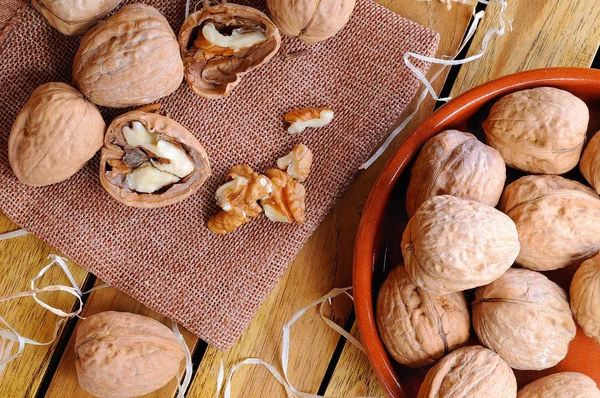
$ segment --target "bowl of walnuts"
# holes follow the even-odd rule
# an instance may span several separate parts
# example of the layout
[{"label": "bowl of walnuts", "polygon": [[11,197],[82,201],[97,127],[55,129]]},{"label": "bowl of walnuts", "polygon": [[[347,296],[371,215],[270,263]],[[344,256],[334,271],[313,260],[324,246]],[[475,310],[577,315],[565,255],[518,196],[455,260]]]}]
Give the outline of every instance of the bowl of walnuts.
[{"label": "bowl of walnuts", "polygon": [[442,397],[473,396],[522,398],[540,396],[600,397],[600,367],[596,365],[600,354],[600,135],[600,70],[572,68],[550,68],[518,73],[478,86],[444,105],[410,135],[384,168],[372,190],[363,213],[356,240],[353,271],[356,317],[367,355],[386,391],[393,397]]}]

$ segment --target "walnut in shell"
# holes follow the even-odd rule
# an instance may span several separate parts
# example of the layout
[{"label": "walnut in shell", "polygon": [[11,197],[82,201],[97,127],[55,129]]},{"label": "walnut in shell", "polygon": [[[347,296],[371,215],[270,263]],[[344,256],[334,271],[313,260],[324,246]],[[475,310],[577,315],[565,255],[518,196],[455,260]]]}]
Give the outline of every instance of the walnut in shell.
[{"label": "walnut in shell", "polygon": [[73,67],[73,80],[85,96],[97,105],[116,108],[130,107],[151,103],[170,94],[178,88],[183,78],[183,66],[176,38],[165,17],[156,9],[148,5],[137,3],[123,6],[120,11],[106,20],[97,24],[86,33],[75,56]]},{"label": "walnut in shell", "polygon": [[476,290],[475,300],[472,304],[473,312],[473,326],[482,344],[496,352],[513,368],[524,370],[540,370],[554,366],[566,356],[569,343],[575,336],[576,328],[564,290],[540,273],[525,269],[509,269],[505,274],[490,284]]},{"label": "walnut in shell", "polygon": [[517,263],[530,269],[543,271],[563,268],[588,258],[600,250],[600,198],[593,190],[582,184],[558,176],[543,175],[539,176],[525,176],[507,186],[501,199],[499,208],[509,216],[516,224],[521,245],[521,250],[517,259]]},{"label": "walnut in shell", "polygon": [[560,372],[538,379],[522,388],[518,391],[517,398],[600,398],[600,391],[596,385],[595,381],[589,377],[583,374],[575,372]]},{"label": "walnut in shell", "polygon": [[177,337],[169,328],[154,319],[132,313],[108,311],[88,317],[82,321],[77,330],[75,345],[76,366],[79,384],[84,390],[96,396],[108,398],[136,397],[150,393],[162,387],[177,375],[182,361],[186,355]]},{"label": "walnut in shell", "polygon": [[265,14],[253,8],[235,4],[226,3],[207,7],[190,15],[183,24],[178,37],[181,54],[185,68],[185,77],[188,84],[195,93],[206,98],[226,98],[245,74],[268,62],[277,52],[280,46],[281,38],[278,29]]},{"label": "walnut in shell", "polygon": [[586,335],[590,337],[600,344],[600,254],[597,255],[582,263],[573,277],[570,287],[570,301],[571,309],[578,323]]},{"label": "walnut in shell", "polygon": [[491,107],[489,116],[483,124],[488,144],[499,151],[508,165],[523,171],[536,174],[562,174],[574,168],[578,163],[586,136],[586,132],[589,120],[589,110],[584,102],[567,91],[549,87],[542,87],[514,92],[503,97]]},{"label": "walnut in shell", "polygon": [[585,149],[581,158],[580,165],[580,170],[582,174],[595,190],[600,194],[600,132],[597,132],[592,138]]},{"label": "walnut in shell", "polygon": [[429,293],[414,284],[403,266],[399,266],[390,272],[379,292],[377,300],[376,320],[379,333],[390,355],[398,362],[406,366],[417,368],[433,363],[449,352],[465,344],[469,338],[470,328],[470,317],[468,307],[462,292],[453,293],[443,296],[437,296]]},{"label": "walnut in shell", "polygon": [[106,132],[100,165],[100,180],[103,186],[112,197],[129,206],[148,208],[162,207],[176,203],[195,193],[211,174],[208,156],[200,143],[188,130],[172,119],[157,114],[140,111],[132,111],[115,118]]},{"label": "walnut in shell", "polygon": [[494,149],[480,142],[474,135],[454,130],[447,130],[430,139],[422,148],[411,171],[411,177],[406,196],[406,204],[408,215],[412,216],[424,201],[436,195],[450,195],[465,199],[470,199],[494,207],[498,204],[506,178],[506,167],[502,156]]},{"label": "walnut in shell", "polygon": [[428,371],[418,394],[418,398],[457,398],[461,397],[486,398],[502,398],[515,397],[517,392],[517,384],[515,376],[512,370],[504,360],[494,352],[480,346],[470,346],[455,350],[443,358],[432,368]]},{"label": "walnut in shell", "polygon": [[447,195],[430,198],[422,204],[410,220],[403,234],[401,246],[406,268],[414,282],[422,288],[434,294],[441,295],[464,290],[487,284],[501,276],[513,263],[519,252],[520,247],[516,227],[510,218],[496,209],[471,200],[465,200]]},{"label": "walnut in shell", "polygon": [[122,0],[31,0],[34,6],[48,21],[52,26],[62,33],[68,35],[80,35],[84,33],[97,22],[113,10],[120,4]]},{"label": "walnut in shell", "polygon": [[102,117],[95,105],[86,100],[78,90],[64,83],[47,83],[35,89],[14,122],[8,141],[8,153],[9,161],[14,173],[23,184],[34,186],[45,186],[63,181],[71,177],[87,163],[101,147],[106,126]]}]

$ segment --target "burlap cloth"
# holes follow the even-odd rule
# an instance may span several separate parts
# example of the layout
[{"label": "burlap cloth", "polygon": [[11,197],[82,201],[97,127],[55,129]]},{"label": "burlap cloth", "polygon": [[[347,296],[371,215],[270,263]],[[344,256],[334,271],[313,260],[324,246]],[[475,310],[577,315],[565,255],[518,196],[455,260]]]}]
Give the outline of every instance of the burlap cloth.
[{"label": "burlap cloth", "polygon": [[[161,110],[194,132],[204,146],[212,162],[213,175],[198,193],[183,202],[167,208],[148,210],[129,208],[113,200],[102,188],[98,179],[98,155],[81,171],[66,182],[43,188],[32,188],[21,185],[11,171],[7,156],[7,140],[13,121],[35,87],[49,81],[70,82],[72,61],[80,38],[67,37],[54,30],[25,0],[2,0],[0,7],[0,158],[0,206],[8,217],[107,282],[164,315],[177,321],[215,347],[226,350],[238,339],[272,289],[308,238],[351,182],[359,167],[377,146],[416,92],[418,81],[403,64],[402,55],[409,50],[432,56],[436,50],[439,38],[436,33],[405,19],[370,0],[359,0],[351,20],[342,32],[329,41],[311,46],[305,56],[293,59],[278,56],[265,66],[247,75],[228,100],[208,100],[195,96],[185,83],[173,94],[163,100]],[[276,159],[302,141],[315,155],[313,170],[307,182],[307,220],[303,225],[274,224],[263,216],[226,236],[217,236],[207,229],[206,220],[217,211],[214,194],[229,168],[236,164],[248,164],[263,172],[274,166]],[[306,106],[328,106],[335,110],[335,119],[328,127],[291,136],[284,129],[283,115],[289,110]],[[177,33],[184,19],[185,0],[144,1],[160,9]],[[295,40],[284,39],[283,45],[288,52],[303,46]],[[102,109],[107,123],[123,110]]]}]

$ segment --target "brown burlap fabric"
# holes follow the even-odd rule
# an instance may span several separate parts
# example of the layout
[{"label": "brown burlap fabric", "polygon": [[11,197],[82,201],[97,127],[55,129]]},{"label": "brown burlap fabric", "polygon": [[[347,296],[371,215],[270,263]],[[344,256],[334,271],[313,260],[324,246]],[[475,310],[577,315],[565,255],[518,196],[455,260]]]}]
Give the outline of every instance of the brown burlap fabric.
[{"label": "brown burlap fabric", "polygon": [[[278,56],[265,66],[247,75],[228,100],[208,100],[195,96],[185,83],[171,96],[163,100],[161,110],[194,132],[208,153],[212,163],[213,175],[197,194],[181,203],[167,208],[147,210],[126,207],[112,199],[102,188],[98,179],[98,156],[68,181],[48,187],[32,188],[21,185],[11,171],[7,157],[7,138],[14,119],[35,87],[49,81],[70,82],[72,61],[80,39],[58,34],[25,0],[4,0],[0,14],[0,32],[4,32],[0,53],[0,205],[7,216],[113,286],[127,293],[160,313],[177,321],[218,349],[227,349],[238,339],[260,306],[304,243],[350,183],[360,166],[377,146],[416,92],[419,83],[403,64],[402,55],[409,50],[428,55],[434,55],[438,41],[437,34],[397,15],[370,0],[359,0],[351,20],[344,30],[329,41],[311,46],[305,56],[293,59]],[[301,141],[313,151],[316,161],[307,183],[307,221],[300,225],[275,224],[262,217],[225,236],[217,236],[207,229],[206,220],[217,211],[213,194],[229,168],[238,163],[251,165],[261,172],[273,167],[276,160]],[[290,110],[306,106],[328,106],[336,111],[334,121],[328,127],[293,136],[284,130],[283,114]],[[147,0],[163,13],[177,32],[183,21],[185,0]],[[283,45],[289,53],[303,47],[297,41],[286,39]],[[107,122],[122,111],[102,109]]]}]

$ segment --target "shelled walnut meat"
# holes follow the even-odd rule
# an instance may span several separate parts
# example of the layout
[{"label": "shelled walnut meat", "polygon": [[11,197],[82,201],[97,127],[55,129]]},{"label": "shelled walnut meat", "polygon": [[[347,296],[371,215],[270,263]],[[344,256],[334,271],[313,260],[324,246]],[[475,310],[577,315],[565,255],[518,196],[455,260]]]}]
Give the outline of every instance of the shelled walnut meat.
[{"label": "shelled walnut meat", "polygon": [[123,6],[118,13],[97,24],[86,33],[75,56],[73,67],[73,80],[82,93],[91,101],[98,105],[115,108],[121,108],[148,104],[168,95],[178,88],[183,78],[183,64],[180,56],[176,37],[164,16],[156,9],[148,5],[137,3]]},{"label": "shelled walnut meat", "polygon": [[48,21],[51,25],[62,33],[68,35],[80,35],[84,33],[98,21],[104,17],[118,6],[122,0],[31,0],[34,6]]},{"label": "shelled walnut meat", "polygon": [[597,132],[592,138],[585,149],[581,158],[580,165],[580,171],[585,178],[594,188],[599,195],[600,193],[600,132]]},{"label": "shelled walnut meat", "polygon": [[108,311],[90,316],[83,320],[77,330],[75,344],[76,366],[79,384],[85,391],[98,397],[111,398],[136,397],[150,393],[162,387],[177,375],[182,361],[185,357],[185,352],[176,335],[163,324],[151,318],[132,313]]},{"label": "shelled walnut meat", "polygon": [[310,173],[311,168],[313,161],[313,155],[309,148],[302,144],[299,144],[293,148],[291,152],[285,156],[278,159],[277,162],[277,167],[281,170],[287,171],[290,176],[300,182],[304,182]]},{"label": "shelled walnut meat", "polygon": [[318,128],[326,126],[333,120],[334,114],[333,110],[329,108],[305,108],[293,110],[285,114],[284,119],[289,124],[288,133],[293,134],[302,133],[307,128]]},{"label": "shelled walnut meat", "polygon": [[414,284],[402,265],[392,270],[381,287],[377,300],[376,320],[379,333],[388,351],[397,362],[412,368],[418,368],[432,363],[456,348],[464,345],[468,341],[470,330],[470,317],[468,307],[462,292],[453,293],[443,296],[432,295]]},{"label": "shelled walnut meat", "polygon": [[473,306],[473,326],[482,344],[496,352],[514,369],[529,370],[542,370],[554,366],[566,356],[569,343],[575,336],[576,328],[566,295],[563,289],[540,273],[525,269],[509,269],[505,274],[490,284],[477,289]]},{"label": "shelled walnut meat", "polygon": [[519,252],[520,248],[516,226],[510,218],[496,209],[471,200],[465,200],[447,195],[433,197],[424,202],[409,221],[403,234],[401,246],[406,269],[415,283],[422,288],[434,294],[441,295],[464,290],[490,283],[502,275],[513,263]]},{"label": "shelled walnut meat", "polygon": [[140,111],[131,111],[116,118],[111,124],[106,132],[100,166],[100,181],[107,192],[117,200],[129,206],[148,208],[162,207],[176,203],[188,197],[197,191],[211,174],[208,156],[200,143],[190,132],[174,120],[157,114]]},{"label": "shelled walnut meat", "polygon": [[102,117],[95,105],[86,100],[78,90],[66,84],[53,82],[44,84],[35,89],[17,117],[12,127],[8,142],[8,158],[13,171],[21,183],[32,186],[45,186],[63,181],[71,177],[85,165],[101,147],[106,126]]},{"label": "shelled walnut meat", "polygon": [[600,398],[600,391],[596,385],[595,381],[589,377],[581,373],[573,372],[560,372],[538,379],[522,388],[518,391],[517,398]]},{"label": "shelled walnut meat", "polygon": [[499,151],[508,165],[517,169],[534,174],[562,174],[574,168],[578,163],[586,137],[586,132],[589,120],[589,110],[584,102],[569,92],[551,87],[540,87],[533,89],[518,91],[503,97],[492,106],[488,117],[483,124],[488,144]]},{"label": "shelled walnut meat", "polygon": [[492,207],[497,205],[503,190],[506,177],[506,167],[503,159],[499,152],[479,141],[474,135],[454,130],[447,130],[430,139],[422,148],[411,171],[410,183],[406,195],[406,205],[409,216],[413,216],[418,207],[426,200],[437,195],[450,195],[479,202]]},{"label": "shelled walnut meat", "polygon": [[440,360],[438,364],[428,371],[418,394],[418,398],[447,398],[470,397],[503,398],[515,397],[517,393],[517,384],[515,376],[512,370],[504,360],[494,352],[480,346],[470,346],[455,350]]},{"label": "shelled walnut meat", "polygon": [[573,277],[570,287],[570,301],[571,309],[578,323],[581,327],[585,334],[600,344],[600,253],[590,259],[582,263]]},{"label": "shelled walnut meat", "polygon": [[207,7],[190,15],[183,24],[178,37],[179,46],[185,69],[185,77],[188,84],[195,93],[206,98],[220,98],[227,97],[233,88],[238,85],[244,75],[266,63],[277,53],[281,43],[281,39],[278,29],[265,14],[253,8],[236,4],[226,3]]},{"label": "shelled walnut meat", "polygon": [[557,176],[543,175],[539,176],[525,176],[507,186],[500,201],[499,209],[509,216],[516,224],[522,249],[517,258],[517,263],[530,269],[545,271],[563,268],[591,257],[600,250],[600,199],[594,191],[583,184]]},{"label": "shelled walnut meat", "polygon": [[261,200],[261,205],[265,211],[265,215],[272,221],[290,223],[294,222],[301,223],[305,221],[305,206],[306,191],[304,186],[299,182],[294,179],[287,173],[278,169],[272,169],[266,172],[273,185],[273,191],[267,199]]}]

